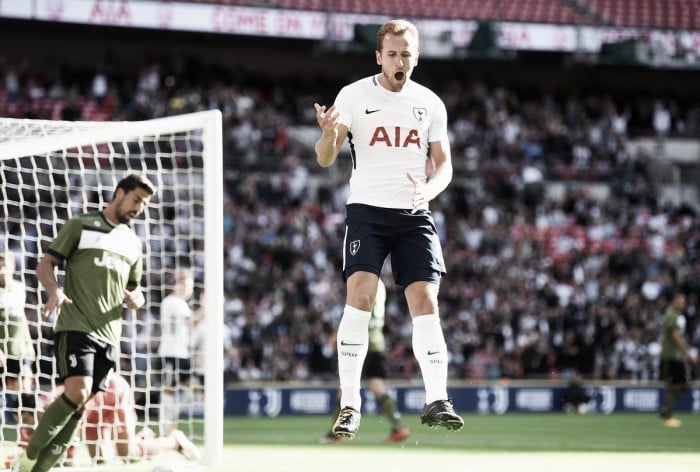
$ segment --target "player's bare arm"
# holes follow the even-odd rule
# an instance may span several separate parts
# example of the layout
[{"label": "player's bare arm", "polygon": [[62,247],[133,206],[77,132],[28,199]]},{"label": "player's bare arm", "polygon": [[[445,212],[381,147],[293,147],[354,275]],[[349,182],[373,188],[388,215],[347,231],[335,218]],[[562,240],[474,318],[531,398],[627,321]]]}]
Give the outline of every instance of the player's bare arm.
[{"label": "player's bare arm", "polygon": [[347,127],[339,123],[339,114],[336,110],[334,105],[327,109],[325,105],[320,105],[316,102],[314,105],[316,112],[317,121],[322,131],[322,135],[316,143],[315,148],[318,163],[323,167],[327,167],[333,164],[347,135]]},{"label": "player's bare arm", "polygon": [[192,312],[192,316],[189,317],[188,320],[191,326],[195,326],[196,325],[205,318],[206,311],[205,298],[205,293],[201,291],[198,303],[198,308]]},{"label": "player's bare arm", "polygon": [[36,352],[34,346],[33,339],[32,339],[28,324],[24,324],[24,332],[25,354],[25,358],[32,361],[36,360]]},{"label": "player's bare arm", "polygon": [[421,182],[408,172],[406,177],[414,184],[414,193],[412,202],[414,211],[422,205],[429,202],[442,192],[452,180],[453,170],[451,162],[451,155],[448,143],[436,142],[430,142],[430,153],[434,167],[434,171],[425,184]]},{"label": "player's bare arm", "polygon": [[694,352],[693,352],[681,333],[680,333],[678,329],[674,329],[671,335],[674,341],[683,352],[686,358],[690,363],[694,364],[698,362],[698,359]]},{"label": "player's bare arm", "polygon": [[42,307],[41,312],[42,316],[47,317],[59,315],[61,306],[65,303],[74,303],[71,299],[66,296],[58,284],[55,275],[55,267],[59,265],[60,260],[52,254],[46,253],[39,262],[36,269],[37,275],[47,294],[47,299]]}]

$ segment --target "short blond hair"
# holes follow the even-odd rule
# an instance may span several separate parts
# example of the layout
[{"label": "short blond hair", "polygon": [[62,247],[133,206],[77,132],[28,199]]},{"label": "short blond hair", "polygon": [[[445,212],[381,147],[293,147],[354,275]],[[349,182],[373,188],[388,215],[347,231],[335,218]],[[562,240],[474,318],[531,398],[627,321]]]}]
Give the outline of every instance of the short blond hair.
[{"label": "short blond hair", "polygon": [[389,34],[400,36],[404,35],[408,33],[413,35],[416,41],[416,48],[418,48],[419,42],[419,34],[415,25],[410,21],[403,19],[394,19],[383,24],[379,29],[377,33],[377,51],[381,51],[384,37]]}]

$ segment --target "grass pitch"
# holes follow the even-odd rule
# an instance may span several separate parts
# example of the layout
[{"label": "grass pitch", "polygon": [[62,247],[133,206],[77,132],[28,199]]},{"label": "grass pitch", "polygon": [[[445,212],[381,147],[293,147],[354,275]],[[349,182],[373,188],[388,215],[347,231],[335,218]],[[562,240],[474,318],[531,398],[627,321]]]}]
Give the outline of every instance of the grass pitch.
[{"label": "grass pitch", "polygon": [[[317,440],[329,429],[331,418],[323,416],[288,416],[276,418],[225,417],[225,441],[223,467],[204,467],[185,462],[176,453],[168,453],[142,464],[128,466],[92,468],[86,466],[81,470],[118,471],[151,471],[161,464],[176,472],[223,471],[258,472],[379,472],[526,471],[587,472],[591,471],[630,472],[684,471],[700,471],[700,415],[685,414],[680,417],[685,424],[680,429],[664,428],[655,414],[571,415],[551,413],[547,414],[465,415],[465,428],[459,432],[429,429],[419,424],[418,415],[404,415],[405,422],[411,429],[411,435],[404,443],[392,444],[384,442],[389,428],[384,417],[364,415],[360,432],[355,440],[332,444],[318,444]],[[7,450],[9,445],[0,445],[0,452]]]},{"label": "grass pitch", "polygon": [[[430,429],[420,424],[417,415],[404,415],[405,422],[411,429],[411,435],[403,444],[388,444],[384,441],[390,429],[383,417],[364,415],[362,425],[356,439],[332,445],[347,448],[372,448],[409,450],[507,452],[595,452],[700,453],[700,415],[685,415],[683,428],[671,429],[663,427],[657,416],[652,414],[580,415],[567,415],[559,413],[543,414],[525,414],[487,415],[464,415],[465,426],[459,433],[440,429]],[[330,428],[330,418],[314,416],[298,417],[240,418],[226,419],[226,443],[232,445],[311,445]]]},{"label": "grass pitch", "polygon": [[552,414],[511,414],[500,416],[465,416],[465,427],[460,433],[429,429],[420,424],[416,415],[404,415],[412,434],[403,444],[389,444],[385,442],[389,427],[382,416],[363,416],[361,431],[355,440],[334,444],[316,444],[315,440],[327,431],[331,419],[324,417],[236,418],[226,421],[226,456],[230,454],[237,470],[256,471],[322,472],[425,471],[431,472],[464,471],[632,471],[636,472],[665,470],[682,471],[700,471],[700,415],[683,415],[684,425],[681,429],[669,429],[662,426],[657,416],[652,414],[574,415]]}]

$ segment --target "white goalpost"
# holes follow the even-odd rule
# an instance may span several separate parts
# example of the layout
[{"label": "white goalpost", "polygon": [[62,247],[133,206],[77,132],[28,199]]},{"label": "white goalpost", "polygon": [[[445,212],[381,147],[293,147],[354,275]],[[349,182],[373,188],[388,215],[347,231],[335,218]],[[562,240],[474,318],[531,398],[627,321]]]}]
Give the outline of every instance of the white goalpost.
[{"label": "white goalpost", "polygon": [[[52,348],[53,320],[42,319],[40,308],[44,294],[36,276],[36,264],[65,221],[75,214],[102,210],[111,199],[116,183],[130,172],[143,173],[156,185],[157,191],[143,216],[133,222],[132,227],[143,240],[144,274],[141,284],[146,296],[146,305],[137,311],[125,310],[119,369],[134,391],[140,424],[155,429],[160,425],[162,364],[158,355],[160,302],[167,294],[174,275],[179,269],[189,269],[195,277],[195,294],[191,303],[193,310],[203,302],[205,315],[200,325],[191,329],[202,342],[191,345],[192,376],[200,380],[201,387],[189,388],[178,384],[177,427],[197,444],[204,444],[203,463],[212,466],[221,466],[223,451],[223,185],[221,112],[212,110],[139,122],[71,122],[0,118],[0,251],[14,255],[16,268],[13,278],[23,285],[26,296],[24,310],[36,356],[25,359],[28,384],[23,388],[34,394],[53,390],[57,380]],[[0,453],[16,446],[20,425],[17,421],[22,386],[0,365]]]}]

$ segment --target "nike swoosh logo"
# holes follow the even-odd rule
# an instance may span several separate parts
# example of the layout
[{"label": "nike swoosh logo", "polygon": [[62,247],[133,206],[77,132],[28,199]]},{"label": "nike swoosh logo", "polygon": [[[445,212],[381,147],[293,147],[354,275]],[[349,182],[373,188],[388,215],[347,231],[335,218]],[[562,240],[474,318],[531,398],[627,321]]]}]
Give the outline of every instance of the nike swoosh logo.
[{"label": "nike swoosh logo", "polygon": [[380,111],[380,109],[372,110],[366,109],[365,112],[366,114],[370,114],[375,113],[379,111]]},{"label": "nike swoosh logo", "polygon": [[349,343],[342,340],[341,340],[340,344],[342,345],[340,346],[360,346],[364,344],[360,343]]},{"label": "nike swoosh logo", "polygon": [[428,355],[430,356],[436,354],[440,352],[441,351],[428,351],[427,354]]}]

